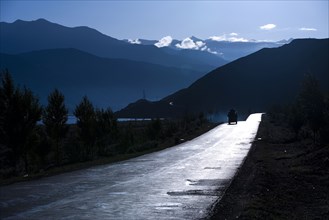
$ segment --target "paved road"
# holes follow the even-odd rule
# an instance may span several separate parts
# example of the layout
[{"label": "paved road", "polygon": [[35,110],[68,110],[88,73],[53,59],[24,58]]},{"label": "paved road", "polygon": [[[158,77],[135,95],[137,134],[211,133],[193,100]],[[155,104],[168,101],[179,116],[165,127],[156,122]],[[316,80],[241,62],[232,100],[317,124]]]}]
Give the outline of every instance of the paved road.
[{"label": "paved road", "polygon": [[0,195],[1,219],[153,219],[199,219],[204,217],[211,206],[217,198],[223,195],[223,191],[228,185],[247,154],[256,134],[262,114],[253,114],[245,121],[241,121],[236,125],[230,125],[224,124],[193,140],[165,150],[118,163],[100,166],[28,182],[17,183],[0,188]]}]

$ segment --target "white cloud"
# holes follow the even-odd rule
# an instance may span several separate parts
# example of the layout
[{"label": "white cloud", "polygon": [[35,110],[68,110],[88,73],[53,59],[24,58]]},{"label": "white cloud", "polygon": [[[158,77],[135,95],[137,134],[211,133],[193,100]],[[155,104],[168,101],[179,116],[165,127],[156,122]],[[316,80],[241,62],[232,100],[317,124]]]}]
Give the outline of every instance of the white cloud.
[{"label": "white cloud", "polygon": [[203,47],[204,45],[205,47],[205,43],[201,41],[196,41],[195,43],[198,47],[199,48]]},{"label": "white cloud", "polygon": [[179,43],[175,45],[177,48],[184,49],[195,49],[197,50],[205,46],[205,43],[201,41],[198,41],[194,42],[191,38],[188,38],[184,39],[179,45]]},{"label": "white cloud", "polygon": [[208,38],[214,41],[226,41],[226,35],[223,35],[219,36],[212,36]]},{"label": "white cloud", "polygon": [[298,29],[301,31],[317,31],[317,29],[315,28],[309,28],[303,27]]},{"label": "white cloud", "polygon": [[160,39],[157,43],[153,44],[159,48],[168,46],[172,43],[173,39],[171,36],[167,36],[165,37],[164,37],[161,39]]},{"label": "white cloud", "polygon": [[214,51],[213,51],[209,48],[206,50],[210,53],[214,54],[218,54],[218,52]]},{"label": "white cloud", "polygon": [[141,42],[138,38],[133,40],[132,39],[128,39],[128,42],[132,44],[141,44]]},{"label": "white cloud", "polygon": [[234,42],[248,42],[250,41],[246,39],[241,37],[242,38],[232,37],[227,39],[229,40],[227,41]]},{"label": "white cloud", "polygon": [[275,28],[277,26],[274,24],[268,24],[258,27],[262,30],[270,30]]},{"label": "white cloud", "polygon": [[249,42],[249,40],[242,37],[235,37],[239,34],[233,33],[229,34],[230,36],[231,37],[227,37],[226,34],[219,36],[212,36],[208,38],[214,41],[221,41],[238,42]]}]

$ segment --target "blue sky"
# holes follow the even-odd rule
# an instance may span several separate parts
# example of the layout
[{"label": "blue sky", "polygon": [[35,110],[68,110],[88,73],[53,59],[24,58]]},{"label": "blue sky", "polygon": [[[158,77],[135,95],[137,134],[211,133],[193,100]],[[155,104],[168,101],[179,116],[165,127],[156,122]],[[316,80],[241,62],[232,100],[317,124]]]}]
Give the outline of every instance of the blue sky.
[{"label": "blue sky", "polygon": [[56,1],[29,1],[25,0],[21,1],[12,0],[8,1],[1,0],[0,21],[12,22],[18,19],[31,21],[41,18],[70,27],[79,26],[88,26],[96,29],[103,33],[119,39],[133,39],[138,38],[158,40],[166,36],[182,40],[192,35],[203,39],[212,38],[217,40],[226,39],[241,41],[252,39],[261,40],[277,40],[293,38],[328,38],[328,0],[324,1],[315,0],[309,1],[229,1],[114,1],[103,0],[99,1],[90,1],[84,0],[66,1],[62,0]]}]

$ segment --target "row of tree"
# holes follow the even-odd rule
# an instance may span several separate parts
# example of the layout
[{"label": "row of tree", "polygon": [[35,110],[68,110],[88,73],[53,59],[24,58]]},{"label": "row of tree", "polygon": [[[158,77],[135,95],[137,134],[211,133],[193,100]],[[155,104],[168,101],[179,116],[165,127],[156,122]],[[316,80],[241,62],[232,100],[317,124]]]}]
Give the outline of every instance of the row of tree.
[{"label": "row of tree", "polygon": [[145,122],[125,122],[118,124],[117,120],[111,109],[101,109],[95,108],[88,98],[84,97],[74,110],[73,113],[77,120],[76,124],[67,124],[68,118],[68,110],[65,104],[65,96],[56,88],[48,97],[48,102],[46,106],[41,106],[38,99],[30,89],[16,86],[9,72],[6,70],[1,73],[0,99],[0,177],[5,178],[30,173],[36,173],[42,170],[67,164],[86,161],[121,154],[140,152],[152,149],[165,142],[169,146],[179,143],[185,135],[190,135],[204,125],[206,119],[202,113],[197,116],[187,115],[180,120],[167,120],[155,119]]},{"label": "row of tree", "polygon": [[[0,153],[1,167],[7,167],[14,170],[11,172],[5,171],[14,175],[23,171],[27,174],[31,168],[49,164],[49,159],[59,166],[63,161],[63,156],[67,157],[70,156],[72,160],[89,160],[94,158],[99,155],[105,154],[106,148],[109,145],[117,138],[117,122],[111,109],[96,109],[86,96],[75,108],[74,114],[77,119],[77,123],[74,127],[67,124],[68,116],[68,110],[65,105],[64,95],[59,90],[55,89],[48,97],[48,105],[43,108],[40,104],[38,99],[29,88],[20,88],[16,86],[8,70],[4,70],[1,76],[0,99]],[[63,150],[67,143],[78,145],[77,149]],[[72,130],[72,134],[67,139],[69,130]]]}]

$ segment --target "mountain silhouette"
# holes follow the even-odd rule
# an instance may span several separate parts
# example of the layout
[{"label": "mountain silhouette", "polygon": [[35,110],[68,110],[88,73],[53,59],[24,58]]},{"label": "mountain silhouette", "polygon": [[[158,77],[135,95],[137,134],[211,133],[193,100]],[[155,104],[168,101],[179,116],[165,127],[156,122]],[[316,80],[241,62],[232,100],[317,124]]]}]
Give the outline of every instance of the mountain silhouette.
[{"label": "mountain silhouette", "polygon": [[[125,108],[117,112],[118,117],[171,117],[189,113],[206,112],[204,113],[218,112],[224,115],[230,108],[234,108],[242,114],[256,111],[260,112],[265,111],[274,104],[282,104],[291,102],[297,95],[303,78],[305,74],[310,73],[314,75],[319,81],[320,85],[324,92],[329,93],[329,74],[328,56],[329,52],[328,39],[299,39],[278,48],[266,48],[216,69],[201,78],[188,87],[168,96],[157,102],[151,103],[139,102],[131,104]],[[152,108],[147,107],[152,104]]]},{"label": "mountain silhouette", "polygon": [[82,96],[86,95],[99,107],[112,107],[115,111],[136,100],[140,99],[145,91],[146,97],[152,100],[158,100],[169,94],[189,85],[194,81],[202,76],[202,72],[193,71],[182,68],[166,67],[160,65],[128,60],[120,59],[101,58],[91,54],[75,49],[70,49],[58,49],[42,50],[19,54],[0,54],[0,69],[8,68],[17,83],[23,86],[25,85],[30,88],[40,97],[43,104],[45,104],[49,93],[55,88],[60,89],[65,95],[67,103],[71,110],[80,102]]},{"label": "mountain silhouette", "polygon": [[[227,63],[225,60],[212,54],[207,54],[207,56],[198,56],[198,58],[193,58],[194,55],[185,56],[184,54],[172,54],[160,49],[153,45],[143,45],[133,44],[107,36],[94,29],[87,27],[76,27],[72,28],[63,26],[58,24],[52,23],[44,19],[39,19],[35,21],[26,21],[18,20],[12,23],[0,22],[0,52],[8,54],[16,54],[38,50],[66,48],[73,48],[93,54],[100,57],[125,59],[151,63],[165,66],[189,69],[191,70],[207,72]],[[204,54],[207,52],[201,51],[196,52],[200,54]],[[207,59],[212,56],[212,59]]]}]

